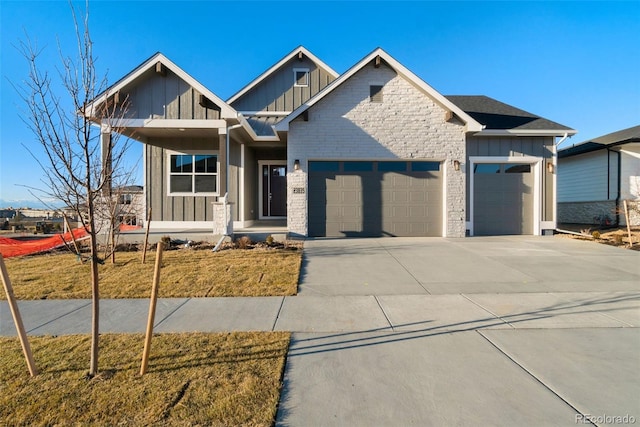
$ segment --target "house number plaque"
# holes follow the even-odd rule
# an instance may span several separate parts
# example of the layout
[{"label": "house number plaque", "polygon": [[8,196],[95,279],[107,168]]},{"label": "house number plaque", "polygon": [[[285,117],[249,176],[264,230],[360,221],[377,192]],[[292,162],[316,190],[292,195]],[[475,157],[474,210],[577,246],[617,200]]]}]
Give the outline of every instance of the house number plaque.
[{"label": "house number plaque", "polygon": [[305,188],[303,187],[294,187],[293,190],[293,194],[305,194]]}]

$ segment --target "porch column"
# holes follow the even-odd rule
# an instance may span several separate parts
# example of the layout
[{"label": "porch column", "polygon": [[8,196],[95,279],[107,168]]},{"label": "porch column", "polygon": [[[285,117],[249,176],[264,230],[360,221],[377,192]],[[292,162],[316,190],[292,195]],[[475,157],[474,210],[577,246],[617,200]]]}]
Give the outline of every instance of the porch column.
[{"label": "porch column", "polygon": [[227,131],[224,127],[219,130],[219,162],[220,166],[219,175],[219,186],[220,184],[219,193],[220,197],[224,197],[228,191],[227,168],[227,156],[228,156],[226,143]]},{"label": "porch column", "polygon": [[112,143],[111,126],[102,123],[101,128],[100,140],[101,146],[102,178],[104,182],[102,193],[105,196],[110,197],[112,190],[112,152],[113,150]]}]

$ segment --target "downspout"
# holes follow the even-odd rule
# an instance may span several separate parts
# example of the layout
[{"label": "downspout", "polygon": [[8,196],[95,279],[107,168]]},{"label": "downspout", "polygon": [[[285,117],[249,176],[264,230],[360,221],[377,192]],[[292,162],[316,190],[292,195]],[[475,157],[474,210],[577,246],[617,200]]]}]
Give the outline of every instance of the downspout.
[{"label": "downspout", "polygon": [[553,192],[553,218],[555,225],[557,231],[558,217],[557,213],[558,201],[557,186],[558,166],[557,147],[565,141],[569,136],[568,132],[565,132],[561,139],[553,146],[552,157],[552,162],[554,170],[553,178],[553,186],[552,184]]},{"label": "downspout", "polygon": [[621,155],[622,155],[621,151],[617,151],[618,156],[618,160],[617,164],[618,168],[617,173],[617,188],[618,196],[616,200],[616,225],[619,226],[620,222],[620,202],[622,197],[621,190],[621,182],[622,178],[621,169]]}]

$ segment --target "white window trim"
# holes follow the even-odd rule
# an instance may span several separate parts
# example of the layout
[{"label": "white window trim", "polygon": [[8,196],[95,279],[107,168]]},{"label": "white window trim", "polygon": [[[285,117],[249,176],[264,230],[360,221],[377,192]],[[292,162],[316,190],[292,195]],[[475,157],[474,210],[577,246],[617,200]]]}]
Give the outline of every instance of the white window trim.
[{"label": "white window trim", "polygon": [[[216,176],[216,189],[220,189],[220,158],[218,150],[186,150],[182,151],[166,150],[166,195],[169,197],[204,197],[219,196],[219,191],[215,192],[171,192],[170,182],[172,173],[171,172],[171,155],[215,155],[217,159],[217,164],[215,176]],[[195,171],[191,173],[194,175]]]},{"label": "white window trim", "polygon": [[477,157],[469,157],[469,162],[470,166],[469,171],[469,220],[469,228],[470,236],[474,236],[474,165],[484,163],[514,163],[531,164],[534,175],[533,214],[533,235],[541,235],[541,208],[542,204],[541,197],[541,179],[543,158],[539,157],[527,156],[514,157],[508,156],[479,156]]},{"label": "white window trim", "polygon": [[[309,87],[310,83],[310,70],[307,68],[293,68],[294,80],[294,87]],[[306,76],[306,84],[298,84],[297,73],[299,72],[304,72]]]}]

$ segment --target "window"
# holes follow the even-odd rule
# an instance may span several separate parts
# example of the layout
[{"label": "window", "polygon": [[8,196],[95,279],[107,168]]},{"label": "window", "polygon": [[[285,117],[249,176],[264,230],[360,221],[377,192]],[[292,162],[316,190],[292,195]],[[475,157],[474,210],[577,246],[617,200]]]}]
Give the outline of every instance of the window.
[{"label": "window", "polygon": [[383,101],[383,90],[382,92],[383,86],[381,85],[370,85],[370,102],[375,103],[382,103]]},{"label": "window", "polygon": [[294,71],[294,87],[308,87],[309,85],[309,69],[306,69],[296,68],[292,71]]},{"label": "window", "polygon": [[308,168],[310,172],[339,172],[339,162],[335,161],[316,161],[314,162],[309,162]]},{"label": "window", "polygon": [[383,172],[402,172],[407,171],[407,162],[393,161],[385,161],[381,162],[378,162],[378,171]]},{"label": "window", "polygon": [[420,161],[414,161],[416,162],[411,162],[411,170],[415,172],[419,172],[438,171],[440,170],[440,163],[438,162]]},{"label": "window", "polygon": [[127,205],[132,203],[133,195],[131,194],[121,194],[119,197],[119,204],[127,204]]},{"label": "window", "polygon": [[513,173],[530,173],[531,171],[531,165],[529,164],[505,164],[505,168],[504,172],[508,174]]},{"label": "window", "polygon": [[479,163],[474,165],[474,173],[483,174],[491,174],[500,173],[501,166],[500,164],[486,163]]},{"label": "window", "polygon": [[218,190],[217,180],[218,176],[217,155],[213,154],[170,154],[169,194],[192,194],[196,193],[203,194],[216,194]]},{"label": "window", "polygon": [[348,161],[343,163],[343,168],[344,172],[368,172],[373,171],[373,162],[366,161],[350,162]]}]

